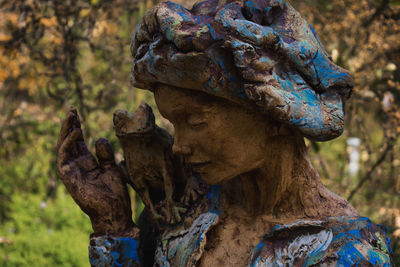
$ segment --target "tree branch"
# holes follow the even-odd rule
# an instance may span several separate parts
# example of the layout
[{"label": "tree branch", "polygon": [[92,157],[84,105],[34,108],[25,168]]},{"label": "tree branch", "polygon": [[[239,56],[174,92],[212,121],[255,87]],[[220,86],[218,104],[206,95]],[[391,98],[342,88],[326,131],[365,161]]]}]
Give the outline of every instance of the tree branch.
[{"label": "tree branch", "polygon": [[377,160],[370,168],[363,178],[359,181],[358,185],[351,191],[348,197],[348,201],[351,201],[354,196],[357,192],[362,187],[365,182],[369,181],[372,177],[372,175],[378,166],[384,161],[387,154],[393,149],[393,145],[396,140],[396,138],[390,138],[383,146],[383,150],[381,154],[379,156]]}]

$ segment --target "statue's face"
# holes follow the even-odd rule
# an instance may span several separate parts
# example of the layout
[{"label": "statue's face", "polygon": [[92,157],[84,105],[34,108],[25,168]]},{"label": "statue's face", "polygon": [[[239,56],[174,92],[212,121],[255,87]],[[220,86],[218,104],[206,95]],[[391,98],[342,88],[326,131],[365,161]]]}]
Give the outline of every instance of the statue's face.
[{"label": "statue's face", "polygon": [[242,108],[242,107],[224,100],[201,93],[188,90],[175,89],[171,87],[164,87],[156,90],[155,95],[156,102],[162,115],[173,123],[175,130],[175,136],[173,148],[174,153],[183,155],[196,172],[200,173],[205,181],[210,184],[216,184],[230,179],[242,174],[261,167],[264,161],[264,149],[267,138],[271,133],[267,129],[269,125],[265,117]]}]

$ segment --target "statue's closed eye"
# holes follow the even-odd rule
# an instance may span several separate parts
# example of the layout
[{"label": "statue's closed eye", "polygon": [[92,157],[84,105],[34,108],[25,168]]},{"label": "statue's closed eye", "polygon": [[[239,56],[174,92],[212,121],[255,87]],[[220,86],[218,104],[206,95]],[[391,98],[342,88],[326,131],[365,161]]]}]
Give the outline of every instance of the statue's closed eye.
[{"label": "statue's closed eye", "polygon": [[204,122],[200,123],[190,124],[192,129],[198,130],[203,129],[208,126],[208,124]]},{"label": "statue's closed eye", "polygon": [[206,118],[202,115],[192,115],[187,118],[187,121],[191,128],[196,129],[200,129],[206,127],[208,124]]}]

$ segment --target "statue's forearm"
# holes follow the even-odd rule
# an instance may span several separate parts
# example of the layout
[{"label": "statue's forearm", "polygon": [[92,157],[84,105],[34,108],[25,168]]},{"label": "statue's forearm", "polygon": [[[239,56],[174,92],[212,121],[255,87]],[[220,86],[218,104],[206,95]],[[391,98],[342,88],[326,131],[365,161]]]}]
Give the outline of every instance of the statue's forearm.
[{"label": "statue's forearm", "polygon": [[[119,216],[114,214],[110,214],[110,216],[103,216],[99,218],[97,217],[95,218],[91,217],[91,222],[93,230],[93,236],[98,236],[109,235],[123,237],[137,237],[139,230],[133,222],[130,217],[125,216],[125,214],[119,214],[123,216]],[[112,218],[118,218],[118,220],[114,219]],[[131,215],[131,213],[128,214]]]}]

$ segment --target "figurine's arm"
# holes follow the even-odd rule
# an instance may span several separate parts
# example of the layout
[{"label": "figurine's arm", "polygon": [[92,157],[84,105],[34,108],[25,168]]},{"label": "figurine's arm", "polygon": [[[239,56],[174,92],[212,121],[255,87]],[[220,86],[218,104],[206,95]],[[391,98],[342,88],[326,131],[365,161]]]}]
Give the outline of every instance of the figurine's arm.
[{"label": "figurine's arm", "polygon": [[57,146],[58,150],[57,171],[60,178],[75,201],[90,218],[94,232],[92,236],[89,249],[91,263],[96,266],[133,266],[138,263],[137,243],[138,229],[133,222],[129,195],[120,169],[116,165],[112,148],[106,139],[99,139],[96,143],[96,153],[99,163],[88,149],[84,141],[78,115],[75,109],[71,109],[66,119],[63,123]]}]

